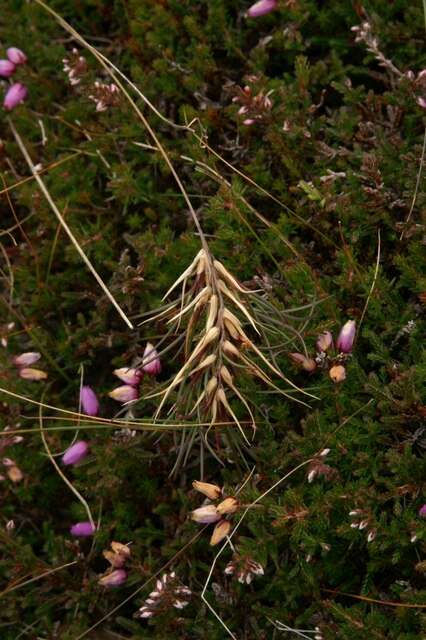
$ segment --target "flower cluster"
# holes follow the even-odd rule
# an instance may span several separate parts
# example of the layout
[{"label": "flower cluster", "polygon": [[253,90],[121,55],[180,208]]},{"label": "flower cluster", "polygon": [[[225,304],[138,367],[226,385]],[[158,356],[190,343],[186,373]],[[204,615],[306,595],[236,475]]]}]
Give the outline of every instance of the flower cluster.
[{"label": "flower cluster", "polygon": [[414,82],[414,87],[415,91],[422,93],[417,98],[417,104],[424,109],[426,109],[426,69],[424,69],[418,73],[417,77],[415,77]]},{"label": "flower cluster", "polygon": [[81,81],[83,77],[87,72],[87,64],[86,60],[79,52],[76,48],[74,48],[68,58],[63,58],[63,69],[65,73],[67,73],[69,81],[72,86],[78,85]]},{"label": "flower cluster", "polygon": [[105,111],[110,107],[118,106],[120,100],[118,87],[113,83],[109,84],[95,81],[92,90],[94,92],[87,97],[96,103],[96,111],[100,112]]},{"label": "flower cluster", "polygon": [[300,353],[290,353],[289,356],[294,362],[306,371],[311,373],[319,368],[328,370],[329,377],[336,383],[342,382],[346,377],[346,371],[345,364],[352,352],[356,331],[356,324],[354,320],[349,320],[343,325],[334,346],[332,333],[327,331],[319,335],[316,342],[317,350],[316,358],[311,358],[307,355]]},{"label": "flower cluster", "polygon": [[226,575],[235,576],[240,584],[250,584],[255,576],[264,576],[264,570],[261,564],[253,559],[249,556],[242,556],[235,554],[232,560],[227,565],[224,571]]},{"label": "flower cluster", "polygon": [[156,589],[151,592],[138,611],[135,617],[145,618],[149,618],[155,615],[165,612],[171,608],[181,609],[188,605],[191,594],[191,590],[187,587],[181,584],[174,571],[169,574],[164,574],[161,579],[156,580]]},{"label": "flower cluster", "polygon": [[354,509],[349,512],[349,516],[354,519],[351,524],[351,528],[365,531],[367,535],[367,542],[372,542],[375,538],[377,534],[377,529],[371,525],[371,517],[369,513],[362,509]]},{"label": "flower cluster", "polygon": [[[1,461],[1,463],[5,469],[5,472],[8,478],[14,483],[20,482],[25,476],[14,460],[5,457]],[[0,453],[2,453],[10,446],[21,443],[23,440],[23,436],[13,435],[8,435],[8,431],[12,429],[12,427],[6,427],[1,434],[3,434],[0,438]],[[0,482],[6,479],[5,475],[0,474]]]},{"label": "flower cluster", "polygon": [[[18,67],[26,63],[27,62],[27,58],[23,51],[15,47],[11,47],[6,50],[7,59],[0,59],[0,77],[11,78],[15,73]],[[3,101],[3,105],[6,110],[11,111],[26,99],[28,92],[26,86],[20,82],[16,82],[11,84],[7,90]]]},{"label": "flower cluster", "polygon": [[350,29],[355,33],[355,43],[364,43],[367,49],[375,58],[380,66],[399,78],[403,77],[402,73],[382,52],[379,47],[378,37],[374,36],[372,26],[368,20],[364,20],[360,25],[354,26]]},{"label": "flower cluster", "polygon": [[[238,115],[244,118],[242,123],[248,127],[265,119],[265,115],[272,109],[272,103],[270,96],[273,91],[271,90],[265,93],[262,89],[255,94],[254,87],[247,84],[242,88],[238,86],[235,87],[236,95],[232,98],[232,102],[237,103],[241,105],[238,111]],[[257,76],[249,76],[247,79],[252,85],[258,81]]]},{"label": "flower cluster", "polygon": [[105,111],[109,108],[118,106],[120,101],[119,88],[113,83],[105,83],[98,80],[92,83],[88,75],[88,65],[86,60],[75,47],[68,56],[62,60],[63,64],[63,69],[66,74],[71,85],[75,87],[83,82],[82,89],[87,98],[95,103],[97,112],[101,112]]},{"label": "flower cluster", "polygon": [[139,386],[142,380],[144,373],[151,376],[157,376],[161,371],[161,364],[159,354],[152,344],[148,342],[145,348],[142,359],[141,365],[137,367],[124,367],[116,369],[113,372],[124,384],[112,390],[108,395],[113,399],[124,404],[137,400],[139,396]]},{"label": "flower cluster", "polygon": [[39,381],[47,378],[47,373],[39,369],[31,367],[41,358],[41,354],[37,352],[26,352],[16,356],[12,360],[13,364],[17,367],[19,375],[23,379],[31,381]]},{"label": "flower cluster", "polygon": [[227,517],[234,514],[240,507],[238,500],[234,497],[227,497],[223,499],[217,504],[213,504],[214,501],[218,501],[223,495],[223,489],[216,485],[199,481],[193,481],[193,488],[207,497],[208,499],[204,505],[194,510],[191,515],[192,520],[201,524],[216,524],[210,540],[210,545],[214,546],[222,541],[230,532],[232,525],[230,521]]},{"label": "flower cluster", "polygon": [[127,578],[127,572],[124,568],[125,564],[129,560],[131,553],[129,546],[118,542],[113,541],[111,544],[111,550],[106,550],[102,553],[106,560],[110,563],[110,567],[105,572],[99,579],[99,584],[108,588],[120,586],[126,582]]},{"label": "flower cluster", "polygon": [[325,463],[324,461],[326,457],[329,453],[330,449],[326,448],[313,458],[312,462],[309,464],[307,472],[307,478],[309,483],[313,482],[314,479],[318,477],[323,477],[327,480],[331,480],[337,476],[337,471],[333,468]]}]

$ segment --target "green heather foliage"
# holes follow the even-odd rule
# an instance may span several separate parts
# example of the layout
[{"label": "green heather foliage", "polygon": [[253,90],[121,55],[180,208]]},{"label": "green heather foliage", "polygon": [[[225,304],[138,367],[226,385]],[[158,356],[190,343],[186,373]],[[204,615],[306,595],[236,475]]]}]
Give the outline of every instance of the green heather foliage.
[{"label": "green heather foliage", "polygon": [[[304,350],[295,335],[276,352],[281,369],[299,386],[318,397],[306,406],[292,402],[247,375],[240,384],[257,406],[257,430],[252,448],[242,447],[236,428],[230,427],[239,449],[230,449],[213,428],[208,442],[224,466],[205,448],[201,461],[198,443],[171,476],[179,451],[180,433],[143,431],[123,440],[110,425],[79,431],[78,438],[90,441],[90,454],[78,467],[60,467],[87,501],[100,528],[94,538],[72,539],[68,528],[88,515],[55,469],[42,443],[38,406],[1,393],[1,428],[30,429],[21,443],[1,449],[24,472],[23,480],[13,483],[1,466],[0,570],[1,590],[0,639],[93,640],[159,638],[217,640],[230,637],[200,597],[217,549],[210,547],[211,524],[206,531],[188,517],[204,500],[190,485],[201,476],[233,494],[255,468],[238,498],[248,506],[294,468],[328,447],[325,473],[308,482],[309,465],[302,467],[250,509],[232,540],[236,553],[261,563],[265,573],[246,586],[223,571],[234,554],[228,545],[216,563],[205,597],[238,640],[299,637],[283,628],[318,629],[325,640],[417,640],[425,631],[425,564],[426,520],[417,515],[426,498],[425,358],[423,349],[426,276],[421,212],[426,204],[423,178],[416,187],[422,154],[426,112],[416,103],[422,89],[383,66],[351,30],[367,16],[381,51],[403,75],[411,70],[415,77],[426,66],[424,16],[421,0],[366,0],[365,5],[337,0],[278,0],[278,10],[258,19],[244,18],[249,0],[46,0],[48,4],[125,73],[166,118],[190,127],[228,162],[258,184],[261,190],[211,154],[189,130],[170,127],[130,92],[165,147],[189,194],[214,256],[251,289],[263,285],[284,322],[298,330],[311,357],[320,331],[337,333],[347,318],[356,319],[359,330],[344,382],[335,385],[323,369],[308,375],[289,359],[288,352]],[[112,81],[96,59],[71,39],[50,14],[34,1],[10,0],[1,4],[0,58],[8,46],[22,47],[29,59],[15,76],[29,87],[29,98],[9,115],[56,203],[85,252],[127,316],[138,326],[142,314],[156,309],[163,295],[200,249],[200,241],[179,188],[157,150],[143,126],[126,100],[99,113],[88,96],[94,81]],[[7,112],[0,111],[1,130],[1,388],[51,406],[77,412],[81,373],[100,398],[102,417],[115,417],[118,405],[106,395],[118,383],[111,372],[142,355],[147,339],[156,344],[166,331],[166,323],[154,321],[129,330],[80,259],[30,173],[9,124]],[[169,608],[146,621],[133,617],[156,583],[149,578],[172,570],[194,594],[184,609]],[[101,554],[113,541],[132,542],[127,583],[109,591],[97,583],[109,564]],[[269,95],[272,105],[254,125],[244,125],[233,97],[246,84]],[[76,427],[53,409],[42,408],[48,448],[59,454],[72,442]],[[10,360],[23,351],[41,351],[38,366],[49,374],[45,382],[22,381]],[[88,63],[84,81],[72,88],[61,63],[75,45]],[[135,417],[151,422],[159,398],[142,399],[133,410]],[[162,357],[162,383],[183,365],[173,349]],[[144,376],[142,395],[157,391],[159,382]],[[358,508],[367,522],[363,530],[351,527]],[[308,305],[290,317],[286,311]]]}]

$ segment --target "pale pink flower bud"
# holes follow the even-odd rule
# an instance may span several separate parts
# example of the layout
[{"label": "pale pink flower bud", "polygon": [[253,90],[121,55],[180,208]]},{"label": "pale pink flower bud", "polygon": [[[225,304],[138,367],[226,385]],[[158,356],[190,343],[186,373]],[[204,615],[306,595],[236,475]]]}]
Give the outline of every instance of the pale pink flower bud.
[{"label": "pale pink flower bud", "polygon": [[243,123],[244,125],[249,126],[253,125],[255,122],[255,120],[251,118],[248,118],[243,121]]},{"label": "pale pink flower bud", "polygon": [[145,348],[143,356],[143,360],[142,369],[148,374],[153,376],[158,375],[161,371],[161,366],[160,359],[158,353],[152,344],[148,342]]},{"label": "pale pink flower bud", "polygon": [[27,96],[28,92],[26,86],[21,83],[15,83],[9,87],[4,98],[3,105],[6,110],[11,111],[25,100]]},{"label": "pale pink flower bud", "polygon": [[91,522],[87,521],[82,521],[84,522],[79,522],[75,524],[70,528],[70,532],[72,536],[77,537],[88,537],[93,535],[96,530],[96,528]]},{"label": "pale pink flower bud", "polygon": [[249,8],[247,12],[247,16],[252,17],[259,17],[267,14],[274,10],[277,6],[277,0],[260,0],[255,3]]},{"label": "pale pink flower bud", "polygon": [[15,528],[15,523],[13,519],[11,520],[9,520],[6,524],[6,530],[9,532],[14,530]]},{"label": "pale pink flower bud", "polygon": [[322,352],[326,352],[330,347],[332,347],[333,342],[333,338],[331,332],[327,331],[324,332],[318,336],[316,344],[318,351]]},{"label": "pale pink flower bud", "polygon": [[27,59],[27,57],[24,53],[23,51],[16,47],[9,47],[6,52],[8,58],[13,64],[18,65],[26,63]]},{"label": "pale pink flower bud", "polygon": [[333,382],[335,383],[339,383],[346,379],[346,371],[344,366],[340,365],[333,365],[329,370],[329,375]]},{"label": "pale pink flower bud", "polygon": [[19,376],[26,380],[34,381],[38,381],[43,380],[47,378],[47,373],[43,371],[37,369],[24,367],[19,370]]},{"label": "pale pink flower bud", "polygon": [[105,587],[111,588],[120,586],[127,581],[127,572],[123,569],[117,569],[103,576],[99,580],[99,584]]},{"label": "pale pink flower bud", "polygon": [[138,392],[136,388],[132,386],[128,385],[123,385],[116,388],[108,394],[111,398],[119,402],[124,403],[130,402],[136,400],[138,397]]},{"label": "pale pink flower bud", "polygon": [[426,99],[422,97],[418,97],[417,100],[417,104],[424,109],[426,109]]},{"label": "pale pink flower bud", "polygon": [[134,368],[124,367],[122,368],[116,369],[113,371],[114,375],[127,384],[132,386],[136,386],[140,383],[142,376],[142,372]]},{"label": "pale pink flower bud", "polygon": [[419,509],[418,515],[422,518],[426,518],[426,504],[425,504]]},{"label": "pale pink flower bud", "polygon": [[191,517],[195,522],[202,524],[208,524],[217,522],[221,517],[214,505],[206,505],[196,509],[192,512]]},{"label": "pale pink flower bud", "polygon": [[0,76],[6,78],[11,77],[14,73],[16,69],[15,65],[12,61],[4,59],[0,59]]},{"label": "pale pink flower bud", "polygon": [[16,366],[21,367],[29,367],[36,362],[41,358],[41,354],[37,352],[26,352],[14,357],[12,361]]},{"label": "pale pink flower bud", "polygon": [[85,458],[89,450],[89,446],[87,442],[81,440],[77,442],[73,445],[67,449],[62,458],[63,465],[73,465],[79,462],[84,458]]},{"label": "pale pink flower bud", "polygon": [[336,346],[338,351],[344,353],[351,353],[355,337],[356,329],[356,324],[354,320],[349,320],[342,326],[341,330],[337,339]]},{"label": "pale pink flower bud", "polygon": [[99,403],[96,395],[92,388],[86,385],[82,385],[80,392],[80,401],[82,409],[85,415],[92,416],[96,416],[99,411]]}]

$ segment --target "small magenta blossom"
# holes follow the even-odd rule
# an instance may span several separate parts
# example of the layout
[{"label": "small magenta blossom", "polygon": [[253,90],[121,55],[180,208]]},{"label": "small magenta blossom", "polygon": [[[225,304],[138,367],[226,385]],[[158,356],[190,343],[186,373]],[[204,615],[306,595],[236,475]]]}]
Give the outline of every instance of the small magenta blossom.
[{"label": "small magenta blossom", "polygon": [[127,572],[123,569],[116,569],[109,573],[102,576],[99,580],[99,584],[105,587],[111,588],[120,586],[127,581]]},{"label": "small magenta blossom", "polygon": [[29,367],[35,363],[41,358],[41,354],[37,352],[26,352],[14,357],[12,361],[18,367]]},{"label": "small magenta blossom", "polygon": [[84,413],[89,416],[96,416],[99,411],[99,403],[96,395],[92,388],[86,385],[81,387],[80,394],[80,402]]},{"label": "small magenta blossom", "polygon": [[426,518],[426,504],[425,504],[419,509],[418,515],[422,518]]},{"label": "small magenta blossom", "polygon": [[4,59],[0,59],[0,76],[6,78],[11,77],[14,73],[16,69],[15,64],[9,60]]},{"label": "small magenta blossom", "polygon": [[3,105],[6,110],[10,111],[14,109],[26,99],[28,92],[26,86],[19,82],[11,85],[8,89],[4,98]]},{"label": "small magenta blossom", "polygon": [[255,3],[249,8],[247,12],[247,16],[252,17],[259,17],[267,14],[274,10],[277,6],[277,0],[260,0]]},{"label": "small magenta blossom", "polygon": [[143,371],[152,376],[158,375],[161,371],[161,364],[158,352],[157,351],[152,344],[148,342],[145,348],[143,356],[143,362],[142,367]]},{"label": "small magenta blossom", "polygon": [[96,531],[96,527],[92,523],[88,521],[82,521],[84,522],[79,522],[75,524],[70,528],[70,532],[72,536],[77,537],[88,537],[93,535]]},{"label": "small magenta blossom", "polygon": [[354,320],[348,320],[343,326],[340,332],[336,342],[336,346],[338,351],[342,353],[351,353],[355,337],[356,329],[356,324]]},{"label": "small magenta blossom", "polygon": [[24,53],[23,51],[16,47],[10,47],[6,51],[8,59],[15,65],[19,65],[24,64],[27,62],[27,57]]},{"label": "small magenta blossom", "polygon": [[140,382],[143,375],[141,371],[137,369],[128,367],[122,367],[113,371],[114,375],[127,384],[133,386],[138,386]]},{"label": "small magenta blossom", "polygon": [[130,402],[136,400],[138,397],[138,390],[134,387],[130,385],[123,385],[116,388],[108,394],[111,398],[119,402],[124,403]]},{"label": "small magenta blossom", "polygon": [[89,449],[88,443],[82,440],[77,442],[67,449],[62,458],[63,465],[72,465],[76,464],[86,457]]}]

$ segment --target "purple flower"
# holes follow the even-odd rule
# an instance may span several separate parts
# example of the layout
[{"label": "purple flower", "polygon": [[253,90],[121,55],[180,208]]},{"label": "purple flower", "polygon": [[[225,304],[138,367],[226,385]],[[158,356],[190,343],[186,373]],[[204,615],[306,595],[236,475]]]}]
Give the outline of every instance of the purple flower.
[{"label": "purple flower", "polygon": [[138,391],[135,387],[128,385],[123,385],[116,388],[108,394],[111,398],[121,403],[125,403],[136,400],[138,397]]},{"label": "purple flower", "polygon": [[81,406],[85,414],[89,416],[96,416],[99,411],[99,403],[96,395],[92,388],[85,385],[81,387],[80,394],[80,400]]},{"label": "purple flower", "polygon": [[161,372],[161,366],[160,359],[158,353],[152,344],[148,342],[145,348],[143,356],[143,362],[142,367],[143,371],[150,375],[155,376]]},{"label": "purple flower", "polygon": [[6,53],[8,58],[13,64],[18,65],[26,63],[27,59],[27,57],[24,53],[23,51],[18,48],[14,47],[9,47],[11,48],[8,48]]},{"label": "purple flower", "polygon": [[63,465],[73,465],[77,463],[81,460],[88,454],[89,446],[87,442],[81,440],[77,442],[73,445],[67,449],[62,458]]},{"label": "purple flower", "polygon": [[122,585],[127,579],[127,572],[123,569],[117,569],[103,576],[99,580],[99,584],[105,587],[117,587]]},{"label": "purple flower", "polygon": [[426,518],[426,504],[423,504],[421,508],[420,508],[418,513],[419,517],[424,518]]},{"label": "purple flower", "polygon": [[70,532],[72,536],[77,537],[88,537],[93,535],[96,531],[96,527],[92,523],[88,521],[80,522],[75,524],[70,528]]},{"label": "purple flower", "polygon": [[341,330],[337,339],[336,346],[338,351],[344,353],[351,353],[355,337],[356,329],[356,323],[352,320],[348,320],[343,326]]},{"label": "purple flower", "polygon": [[13,75],[16,69],[15,64],[9,60],[4,59],[0,59],[0,76],[8,78],[9,77]]},{"label": "purple flower", "polygon": [[6,110],[11,111],[25,100],[27,96],[28,92],[26,87],[21,83],[14,83],[8,89],[4,98],[3,105]]},{"label": "purple flower", "polygon": [[259,17],[267,14],[274,10],[277,6],[277,0],[260,0],[255,3],[249,8],[247,12],[247,16],[252,17]]}]

